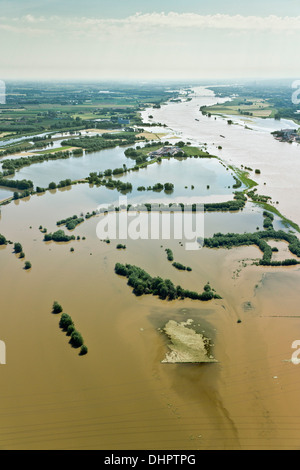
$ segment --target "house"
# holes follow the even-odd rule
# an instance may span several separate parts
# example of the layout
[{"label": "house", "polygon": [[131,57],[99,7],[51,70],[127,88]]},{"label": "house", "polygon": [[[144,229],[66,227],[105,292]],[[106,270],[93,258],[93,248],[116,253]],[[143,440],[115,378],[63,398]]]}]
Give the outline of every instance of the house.
[{"label": "house", "polygon": [[178,147],[169,146],[165,146],[163,147],[150,153],[149,155],[152,159],[153,158],[161,156],[173,156],[179,153],[180,152],[182,152],[182,149]]}]

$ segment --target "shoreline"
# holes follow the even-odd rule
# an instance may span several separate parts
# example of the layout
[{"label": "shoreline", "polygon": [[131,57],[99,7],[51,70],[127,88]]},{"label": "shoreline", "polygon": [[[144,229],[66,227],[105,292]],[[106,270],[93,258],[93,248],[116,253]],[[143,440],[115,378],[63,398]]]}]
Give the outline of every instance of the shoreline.
[{"label": "shoreline", "polygon": [[[284,218],[292,221],[300,227],[300,215],[298,209],[297,199],[300,198],[300,190],[297,179],[298,169],[300,170],[299,148],[276,141],[271,134],[257,130],[250,131],[242,126],[229,126],[224,118],[219,117],[211,118],[202,115],[199,110],[201,106],[200,100],[216,104],[219,97],[213,96],[213,92],[209,93],[206,87],[195,87],[196,94],[189,103],[170,103],[160,109],[149,108],[141,113],[144,120],[150,122],[147,117],[151,110],[154,122],[162,122],[177,135],[198,145],[206,142],[207,148],[210,154],[214,154],[228,166],[232,165],[238,168],[242,165],[253,168],[253,175],[257,184],[257,192],[271,197],[270,203],[275,205]],[[285,151],[290,164],[286,166],[286,160],[281,158]],[[282,188],[282,181],[289,181],[289,188]],[[262,173],[254,176],[254,171],[257,167]],[[179,133],[180,123],[185,122],[183,130]],[[295,195],[292,201],[288,194],[290,190]],[[198,136],[198,131],[203,141],[199,143]],[[223,149],[218,149],[219,144]],[[195,122],[196,116],[199,122]],[[276,158],[274,163],[274,154]]]}]

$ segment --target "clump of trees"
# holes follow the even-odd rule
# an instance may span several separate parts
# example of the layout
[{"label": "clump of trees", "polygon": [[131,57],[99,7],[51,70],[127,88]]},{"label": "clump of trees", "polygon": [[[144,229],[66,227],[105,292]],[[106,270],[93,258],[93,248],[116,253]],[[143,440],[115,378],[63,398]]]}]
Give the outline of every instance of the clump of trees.
[{"label": "clump of trees", "polygon": [[101,135],[93,136],[87,136],[81,137],[77,139],[69,139],[61,142],[61,146],[70,146],[79,147],[83,149],[88,153],[93,152],[124,145],[131,145],[140,140],[145,140],[142,138],[137,137],[137,132],[124,132],[120,133],[105,133]]},{"label": "clump of trees", "polygon": [[212,238],[204,238],[204,246],[210,248],[231,248],[235,246],[243,246],[256,245],[263,253],[263,257],[259,261],[259,265],[272,266],[282,266],[295,265],[300,263],[297,259],[294,258],[281,261],[272,261],[272,249],[267,242],[267,240],[281,240],[289,242],[289,251],[300,258],[300,240],[293,234],[282,231],[284,230],[275,231],[271,226],[268,230],[260,231],[253,233],[246,233],[242,234],[234,233],[226,233],[228,234],[216,233]]},{"label": "clump of trees", "polygon": [[180,298],[181,299],[188,298],[197,300],[206,301],[213,299],[218,299],[222,298],[211,289],[205,290],[200,294],[196,292],[183,289],[180,285],[176,286],[168,279],[163,279],[160,277],[152,277],[144,270],[136,266],[128,264],[124,265],[116,262],[115,269],[116,274],[126,277],[128,280],[128,285],[133,287],[133,292],[137,297],[146,294],[150,294],[159,296],[159,298],[164,299],[172,300]]},{"label": "clump of trees", "polygon": [[119,244],[115,247],[118,249],[126,249],[126,245],[122,244]]},{"label": "clump of trees", "polygon": [[53,304],[52,309],[52,313],[57,314],[61,313],[62,311],[63,310],[61,305],[56,301],[54,301]]},{"label": "clump of trees", "polygon": [[192,271],[192,268],[185,266],[182,264],[177,262],[173,262],[172,264],[175,268],[179,270],[183,270]]},{"label": "clump of trees", "polygon": [[253,201],[255,202],[264,203],[268,203],[268,202],[271,198],[270,196],[262,195],[258,195],[256,192],[256,188],[255,188],[252,190],[247,192],[248,197]]},{"label": "clump of trees", "polygon": [[44,236],[44,240],[45,242],[49,241],[62,242],[67,242],[73,240],[75,240],[75,236],[74,235],[70,236],[66,235],[63,230],[59,230],[53,233],[46,233]]},{"label": "clump of trees", "polygon": [[237,189],[241,187],[242,186],[242,182],[235,176],[232,177],[235,179],[235,182],[232,187],[235,189]]},{"label": "clump of trees", "polygon": [[32,191],[34,186],[32,181],[30,180],[22,179],[24,180],[10,180],[5,178],[0,175],[0,186],[3,186],[11,188],[15,188],[21,190],[27,190]]},{"label": "clump of trees", "polygon": [[23,250],[21,243],[17,242],[15,243],[14,244],[14,252],[17,254],[21,253]]},{"label": "clump of trees", "polygon": [[82,213],[80,217],[76,215],[71,216],[67,218],[57,221],[56,224],[58,226],[64,225],[69,230],[73,230],[75,229],[77,225],[81,224],[86,218],[86,220],[92,217],[97,215],[97,211],[92,211],[91,213],[89,212],[86,213],[84,217]]},{"label": "clump of trees", "polygon": [[[55,182],[50,182],[47,189],[52,190],[56,189],[57,188],[61,188],[69,186],[73,185],[72,184],[72,180],[70,179],[64,179],[66,180],[61,180],[60,182],[56,184]],[[38,192],[42,192],[44,188],[40,188],[40,191]]]},{"label": "clump of trees", "polygon": [[95,211],[91,212],[93,213],[87,212],[86,216],[85,214],[85,219],[88,219],[96,215],[98,213]]},{"label": "clump of trees", "polygon": [[4,235],[0,234],[0,245],[6,245],[7,243],[7,241]]},{"label": "clump of trees", "polygon": [[76,227],[78,225],[83,222],[84,222],[84,218],[82,217],[78,217],[75,215],[65,219],[63,219],[57,222],[56,225],[60,226],[61,225],[65,225],[68,230],[74,230]]},{"label": "clump of trees", "polygon": [[152,191],[160,192],[163,190],[166,192],[172,192],[174,189],[174,184],[170,183],[164,183],[166,184],[159,183],[157,183],[152,186],[148,186],[147,188],[145,186],[140,186],[136,189],[139,191],[145,191],[145,190],[149,191],[153,190]]},{"label": "clump of trees", "polygon": [[50,160],[65,159],[69,158],[71,154],[69,151],[58,151],[57,152],[41,154],[38,154],[31,156],[5,160],[2,165],[2,169],[9,171],[13,174],[17,171],[24,167]]},{"label": "clump of trees", "polygon": [[[100,171],[98,175],[97,172],[91,172],[87,178],[88,183],[90,184],[94,184],[97,186],[104,186],[107,188],[112,189],[116,189],[120,192],[124,193],[131,192],[132,190],[132,184],[129,182],[123,182],[119,180],[114,180],[111,178],[112,170],[105,170],[104,175]],[[122,169],[122,172],[126,172],[128,170]],[[104,176],[108,176],[108,179],[102,177]]]},{"label": "clump of trees", "polygon": [[247,200],[247,197],[242,193],[244,192],[235,192],[233,200],[224,202],[216,203],[208,203],[204,204],[204,211],[209,211],[207,212],[216,211],[236,211],[240,210],[244,207]]},{"label": "clump of trees", "polygon": [[167,248],[166,247],[165,251],[167,254],[167,258],[169,261],[173,261],[174,259],[173,253],[171,249]]},{"label": "clump of trees", "polygon": [[167,192],[172,192],[174,189],[174,185],[175,184],[171,183],[168,182],[164,184],[164,191]]},{"label": "clump of trees", "polygon": [[26,261],[25,264],[24,269],[27,270],[31,269],[32,265],[30,261]]},{"label": "clump of trees", "polygon": [[263,214],[264,219],[263,226],[266,229],[270,229],[270,228],[274,229],[273,228],[274,215],[273,214],[266,211],[264,211]]}]

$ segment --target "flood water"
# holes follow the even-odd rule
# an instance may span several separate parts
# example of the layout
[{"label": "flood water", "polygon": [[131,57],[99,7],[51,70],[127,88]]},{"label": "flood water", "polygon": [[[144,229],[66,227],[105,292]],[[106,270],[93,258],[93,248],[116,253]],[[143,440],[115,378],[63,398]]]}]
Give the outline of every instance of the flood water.
[{"label": "flood water", "polygon": [[[255,246],[232,249],[201,249],[188,251],[176,240],[125,240],[126,250],[116,250],[117,239],[108,244],[96,238],[96,226],[103,215],[92,218],[77,227],[73,233],[82,239],[66,243],[44,242],[39,226],[46,227],[50,233],[56,229],[56,220],[93,210],[100,204],[118,200],[119,192],[79,184],[75,186],[19,200],[1,208],[0,230],[9,240],[22,242],[25,259],[32,262],[32,270],[24,271],[24,262],[14,254],[12,245],[0,247],[1,269],[1,296],[0,339],[6,343],[7,361],[1,366],[0,414],[1,420],[0,449],[165,449],[184,450],[209,449],[273,449],[298,448],[300,417],[298,367],[290,362],[292,341],[297,340],[300,267],[263,268],[252,264],[263,255]],[[215,160],[188,159],[182,162],[173,159],[127,175],[135,184],[173,181],[183,195],[205,197],[207,180],[211,186],[211,196],[228,199],[232,191],[233,177]],[[135,297],[125,278],[114,274],[115,262],[135,264],[155,276],[160,276],[186,288],[200,293],[208,280],[222,299],[205,302],[188,300],[164,301],[149,295]],[[185,321],[192,318],[197,329],[211,339],[216,364],[165,364],[161,362],[168,351],[168,340],[159,330],[168,320]],[[195,128],[182,118],[189,115],[185,107],[195,108],[202,102],[199,96],[188,103],[176,104],[169,115],[171,104],[161,108],[160,121],[166,115],[166,123],[179,132],[181,124],[188,135],[213,147],[227,126],[209,119]],[[205,229],[207,237],[216,232],[254,231],[264,223],[261,210],[248,202],[242,213],[205,213]],[[88,355],[80,357],[58,325],[60,316],[50,313],[55,299],[73,319],[88,348]],[[191,272],[176,270],[166,258],[165,247],[173,250],[175,260],[192,268]],[[231,142],[226,134],[225,153],[239,141],[236,156],[244,144],[235,136]],[[126,195],[130,201],[165,195],[148,193]],[[280,220],[275,216],[274,228],[283,228]],[[195,177],[195,194],[189,189]],[[267,150],[261,146],[261,156]]]},{"label": "flood water", "polygon": [[86,153],[82,156],[75,157],[73,156],[67,159],[46,161],[22,168],[11,178],[20,180],[25,179],[29,179],[33,182],[35,186],[48,187],[49,183],[53,181],[58,184],[61,180],[68,179],[76,180],[87,177],[90,172],[98,172],[107,169],[112,169],[122,167],[124,163],[129,168],[134,166],[135,162],[125,157],[124,152],[125,148],[117,147],[113,149],[106,149],[98,152]]},{"label": "flood water", "polygon": [[[249,130],[244,125],[228,125],[227,118],[201,115],[200,107],[205,105],[210,106],[223,100],[214,96],[213,92],[203,87],[195,87],[195,97],[190,102],[174,103],[169,103],[157,109],[146,110],[142,112],[143,119],[147,121],[160,122],[173,129],[177,135],[196,144],[207,143],[207,148],[210,153],[221,157],[225,162],[238,166],[242,165],[253,168],[253,172],[249,175],[258,182],[258,194],[265,194],[271,197],[274,202],[279,201],[278,208],[282,214],[300,225],[300,214],[297,202],[300,196],[300,187],[298,183],[298,175],[300,171],[300,146],[281,142],[274,139],[270,132],[279,128],[295,127],[293,122],[285,120],[279,122],[275,120],[254,119],[255,129]],[[261,169],[261,176],[254,175],[254,169]],[[148,115],[153,114],[153,119],[149,120]],[[268,132],[265,131],[267,122]],[[231,117],[234,121],[236,116]],[[221,151],[218,146],[222,147]]]},{"label": "flood water", "polygon": [[0,201],[8,198],[12,196],[13,194],[13,190],[7,189],[3,187],[0,187]]}]

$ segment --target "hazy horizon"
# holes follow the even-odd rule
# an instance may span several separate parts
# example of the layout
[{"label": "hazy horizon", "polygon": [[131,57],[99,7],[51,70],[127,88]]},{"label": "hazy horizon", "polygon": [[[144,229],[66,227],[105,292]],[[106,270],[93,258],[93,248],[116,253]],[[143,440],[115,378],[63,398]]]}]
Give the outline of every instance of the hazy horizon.
[{"label": "hazy horizon", "polygon": [[83,7],[82,2],[47,0],[41,3],[34,0],[25,3],[20,0],[4,0],[1,7],[0,20],[0,31],[1,57],[0,80],[79,80],[123,81],[142,80],[153,81],[170,80],[179,81],[194,80],[258,79],[299,77],[298,66],[294,50],[300,38],[300,5],[292,0],[283,3],[278,1],[259,2],[255,0],[250,5],[232,0],[224,4],[218,0],[207,3],[203,1],[188,0],[184,2],[154,1],[150,5],[132,0],[128,2],[113,1],[107,4],[102,1],[87,0]]}]

